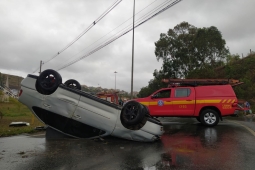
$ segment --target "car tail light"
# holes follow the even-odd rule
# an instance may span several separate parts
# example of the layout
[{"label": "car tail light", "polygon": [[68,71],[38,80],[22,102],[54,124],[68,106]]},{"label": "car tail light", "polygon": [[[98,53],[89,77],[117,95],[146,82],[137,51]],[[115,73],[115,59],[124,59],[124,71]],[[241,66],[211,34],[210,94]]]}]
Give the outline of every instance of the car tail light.
[{"label": "car tail light", "polygon": [[23,90],[21,88],[19,92],[19,98],[22,94]]}]

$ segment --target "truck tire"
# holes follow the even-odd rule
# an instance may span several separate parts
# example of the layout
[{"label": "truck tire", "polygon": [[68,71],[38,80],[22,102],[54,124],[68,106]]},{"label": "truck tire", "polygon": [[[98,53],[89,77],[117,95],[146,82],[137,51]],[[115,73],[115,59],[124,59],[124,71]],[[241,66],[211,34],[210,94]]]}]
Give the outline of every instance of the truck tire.
[{"label": "truck tire", "polygon": [[217,111],[211,109],[207,109],[203,111],[202,112],[200,115],[200,120],[203,125],[211,127],[217,125],[219,121],[219,115]]},{"label": "truck tire", "polygon": [[60,74],[54,70],[48,69],[41,73],[37,79],[36,84],[36,90],[40,93],[45,95],[49,95],[55,92],[55,91],[62,82],[62,78]]},{"label": "truck tire", "polygon": [[147,120],[146,114],[148,114],[147,108],[143,106],[143,105],[135,101],[131,101],[127,103],[123,106],[120,116],[120,117],[122,125],[128,129],[134,130],[138,130],[143,127]]},{"label": "truck tire", "polygon": [[67,87],[79,90],[81,90],[81,86],[79,82],[73,79],[69,79],[71,80],[68,80],[64,83]]}]

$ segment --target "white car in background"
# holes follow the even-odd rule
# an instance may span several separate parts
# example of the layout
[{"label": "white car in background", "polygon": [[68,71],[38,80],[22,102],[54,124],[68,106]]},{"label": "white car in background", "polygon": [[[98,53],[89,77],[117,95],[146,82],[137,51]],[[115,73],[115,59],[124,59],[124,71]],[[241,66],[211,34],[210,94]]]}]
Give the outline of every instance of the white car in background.
[{"label": "white car in background", "polygon": [[50,128],[54,129],[66,135],[77,138],[92,138],[103,137],[109,135],[131,140],[149,142],[158,140],[163,133],[163,127],[160,121],[150,116],[147,107],[135,101],[131,101],[126,104],[123,107],[99,98],[83,91],[81,91],[81,85],[75,80],[69,80],[62,84],[62,79],[59,73],[50,69],[44,71],[38,76],[29,74],[21,83],[21,89],[19,95],[19,101],[24,104],[44,123]]}]

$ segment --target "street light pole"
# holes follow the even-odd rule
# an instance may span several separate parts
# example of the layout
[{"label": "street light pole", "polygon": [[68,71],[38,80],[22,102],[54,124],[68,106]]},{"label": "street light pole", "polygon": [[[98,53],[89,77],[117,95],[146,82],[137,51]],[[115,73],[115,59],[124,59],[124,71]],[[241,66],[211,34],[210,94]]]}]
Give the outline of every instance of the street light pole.
[{"label": "street light pole", "polygon": [[116,74],[117,72],[115,70],[114,74],[115,72],[115,93],[116,91]]},{"label": "street light pole", "polygon": [[131,99],[133,99],[133,77],[134,63],[134,28],[135,14],[135,0],[134,0],[133,13],[133,32],[132,47],[132,63],[131,78]]}]

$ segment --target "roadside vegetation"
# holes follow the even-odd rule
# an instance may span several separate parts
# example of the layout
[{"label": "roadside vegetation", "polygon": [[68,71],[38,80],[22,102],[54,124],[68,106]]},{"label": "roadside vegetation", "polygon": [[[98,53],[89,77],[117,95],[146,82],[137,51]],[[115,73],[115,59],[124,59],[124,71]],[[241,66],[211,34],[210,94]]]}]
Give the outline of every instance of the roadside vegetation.
[{"label": "roadside vegetation", "polygon": [[[44,126],[44,124],[37,119],[26,106],[21,103],[16,99],[10,97],[8,102],[0,102],[0,111],[3,115],[0,115],[0,137],[3,137],[15,135],[25,133],[32,133],[36,132],[35,127],[40,126]],[[9,126],[11,122],[25,122],[30,123],[30,126],[14,127],[9,127]]]}]

